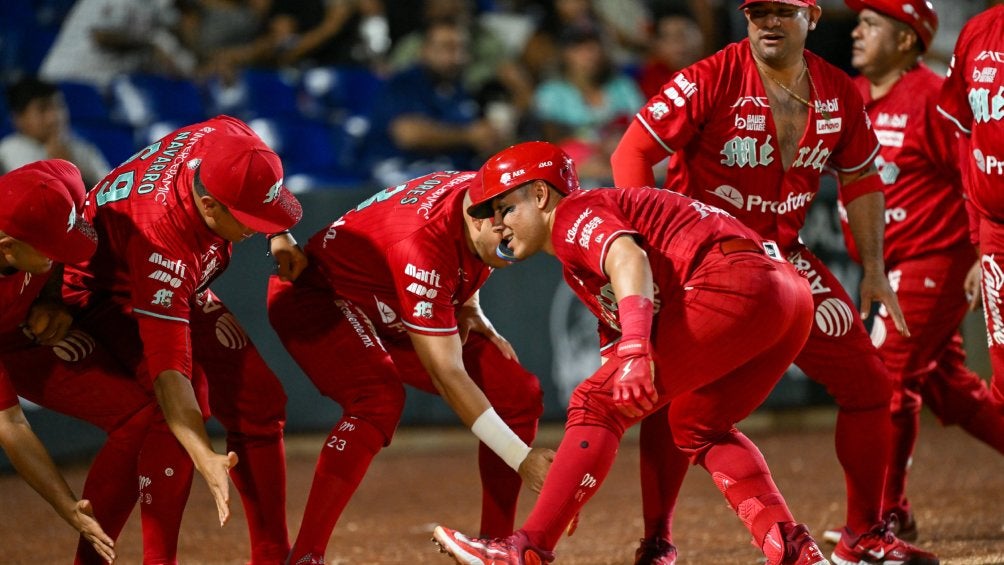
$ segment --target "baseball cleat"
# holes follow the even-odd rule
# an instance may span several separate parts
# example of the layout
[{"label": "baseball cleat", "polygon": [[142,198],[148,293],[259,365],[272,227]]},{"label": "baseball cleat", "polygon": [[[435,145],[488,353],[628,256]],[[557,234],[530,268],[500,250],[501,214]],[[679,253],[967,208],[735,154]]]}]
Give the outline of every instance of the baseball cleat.
[{"label": "baseball cleat", "polygon": [[459,565],[541,565],[553,561],[554,556],[553,552],[544,551],[531,545],[525,533],[521,529],[506,538],[470,538],[455,530],[438,525],[433,531],[433,540],[439,547],[441,552],[449,554]]},{"label": "baseball cleat", "polygon": [[831,557],[834,565],[940,565],[937,556],[912,545],[896,537],[890,527],[893,519],[876,525],[872,530],[855,538],[845,528],[842,533]]},{"label": "baseball cleat", "polygon": [[762,549],[765,555],[767,565],[831,565],[822,552],[810,534],[806,526],[792,522],[775,524],[768,532],[764,540]]},{"label": "baseball cleat", "polygon": [[641,538],[639,546],[636,550],[634,565],[675,565],[677,560],[678,552],[676,547],[667,539],[660,537]]},{"label": "baseball cleat", "polygon": [[[895,536],[901,540],[909,542],[915,542],[918,537],[918,530],[916,521],[912,511],[898,508],[886,512],[886,520],[889,525],[889,529]],[[840,540],[842,530],[826,530],[821,538],[825,541],[830,544],[836,545]]]}]

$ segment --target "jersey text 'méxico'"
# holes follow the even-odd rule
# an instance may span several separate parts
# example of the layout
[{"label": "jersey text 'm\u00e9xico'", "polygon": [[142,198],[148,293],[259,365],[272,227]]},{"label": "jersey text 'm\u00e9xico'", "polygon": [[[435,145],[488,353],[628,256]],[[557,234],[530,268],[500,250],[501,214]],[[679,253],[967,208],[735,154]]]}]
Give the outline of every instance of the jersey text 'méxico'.
[{"label": "jersey text 'm\u00e9xico'", "polygon": [[747,39],[742,40],[676,74],[635,116],[671,156],[665,186],[703,201],[723,207],[759,233],[787,247],[796,241],[810,203],[818,192],[820,176],[825,166],[850,174],[869,166],[879,148],[858,94],[844,73],[806,50],[805,58],[813,87],[807,123],[790,168],[784,171],[770,104]]},{"label": "jersey text 'm\u00e9xico'", "polygon": [[430,174],[381,191],[314,235],[305,247],[310,260],[318,263],[337,293],[363,309],[385,337],[401,336],[407,331],[428,335],[449,335],[457,333],[456,309],[472,297],[487,279],[492,269],[468,249],[464,235],[463,199],[474,172],[445,172]]},{"label": "jersey text 'm\u00e9xico'", "polygon": [[561,201],[555,211],[552,240],[556,255],[563,265],[565,280],[586,306],[612,329],[620,331],[615,294],[603,266],[610,244],[620,235],[631,235],[646,253],[652,270],[655,287],[655,303],[659,304],[660,296],[671,296],[682,291],[682,287],[700,264],[705,254],[718,242],[745,237],[760,243],[760,237],[725,210],[670,191],[651,188],[628,188],[622,190],[598,189],[574,193]]},{"label": "jersey text 'm\u00e9xico'", "polygon": [[885,188],[886,224],[884,250],[887,266],[932,252],[942,251],[968,243],[967,219],[958,160],[958,147],[955,129],[936,111],[936,102],[943,80],[922,64],[905,73],[886,95],[876,100],[870,99],[870,83],[865,77],[859,77],[854,81],[863,98],[881,147],[876,164]]},{"label": "jersey text 'm\u00e9xico'", "polygon": [[969,20],[959,36],[951,66],[938,102],[939,111],[971,139],[970,155],[964,166],[968,168],[968,195],[976,207],[986,216],[1004,223],[1004,6],[998,6],[987,10]]}]

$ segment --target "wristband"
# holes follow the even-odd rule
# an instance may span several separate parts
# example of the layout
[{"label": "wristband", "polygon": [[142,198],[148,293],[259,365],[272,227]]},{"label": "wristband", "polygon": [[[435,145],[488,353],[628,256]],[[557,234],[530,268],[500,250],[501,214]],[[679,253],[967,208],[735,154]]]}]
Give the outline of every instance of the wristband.
[{"label": "wristband", "polygon": [[876,173],[871,173],[863,176],[839,188],[840,196],[845,205],[859,197],[874,192],[884,192],[884,185],[880,176]]},{"label": "wristband", "polygon": [[654,313],[653,301],[641,295],[631,295],[618,300],[618,316],[623,340],[641,339],[647,342],[651,335],[651,330]]},{"label": "wristband", "polygon": [[623,339],[617,344],[616,353],[619,358],[624,359],[634,357],[646,356],[650,354],[650,346],[647,339],[633,338],[631,339]]},{"label": "wristband", "polygon": [[284,235],[292,235],[289,229],[269,234],[266,234],[266,257],[271,256],[271,242],[273,238]]},{"label": "wristband", "polygon": [[471,427],[472,432],[510,467],[518,472],[521,464],[526,458],[531,450],[505,423],[498,415],[494,408],[489,408],[479,416]]}]

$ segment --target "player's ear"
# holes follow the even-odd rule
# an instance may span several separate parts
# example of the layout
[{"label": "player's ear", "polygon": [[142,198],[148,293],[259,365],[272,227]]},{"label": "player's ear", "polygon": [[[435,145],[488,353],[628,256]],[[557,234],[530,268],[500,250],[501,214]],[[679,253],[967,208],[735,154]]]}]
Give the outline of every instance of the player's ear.
[{"label": "player's ear", "polygon": [[818,6],[813,6],[809,8],[809,24],[808,29],[813,31],[816,27],[821,17],[822,13],[822,9]]},{"label": "player's ear", "polygon": [[550,197],[550,185],[544,181],[540,180],[535,180],[531,189],[531,194],[534,198],[535,205],[538,209],[543,210],[547,208]]}]

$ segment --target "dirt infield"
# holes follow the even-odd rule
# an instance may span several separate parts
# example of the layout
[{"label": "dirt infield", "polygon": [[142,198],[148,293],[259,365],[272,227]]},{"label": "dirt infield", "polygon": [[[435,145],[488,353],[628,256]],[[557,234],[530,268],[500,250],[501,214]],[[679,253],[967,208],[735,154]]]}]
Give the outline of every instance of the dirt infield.
[{"label": "dirt infield", "polygon": [[[428,537],[436,522],[471,531],[476,527],[480,496],[475,464],[475,445],[469,433],[456,429],[402,429],[394,444],[379,456],[336,529],[327,554],[329,564],[378,564],[451,563],[445,556],[438,555]],[[921,530],[920,544],[938,553],[945,564],[1004,564],[1004,458],[954,428],[944,429],[926,417],[915,459],[910,490]],[[757,415],[742,427],[763,450],[797,518],[819,535],[824,527],[840,524],[844,509],[843,479],[832,449],[832,411],[816,411],[804,415]],[[586,506],[578,533],[558,545],[558,563],[585,565],[630,563],[641,525],[637,475],[638,453],[634,436],[627,437],[610,476],[597,496]],[[681,549],[681,564],[754,564],[762,561],[739,522],[702,469],[693,469],[687,479],[676,520],[675,537]],[[0,485],[0,564],[70,563],[76,536],[17,476],[3,476]],[[248,554],[243,516],[235,493],[234,518],[223,530],[214,524],[215,512],[204,484],[196,482],[181,533],[180,562],[184,564],[243,564]],[[288,442],[289,528],[295,536],[322,437],[291,437]],[[138,519],[134,516],[119,541],[120,564],[140,563]],[[72,484],[78,493],[85,471],[83,467],[66,470]],[[561,430],[551,426],[542,432],[543,444],[556,444]],[[532,498],[528,493],[520,515],[525,516]]]}]

